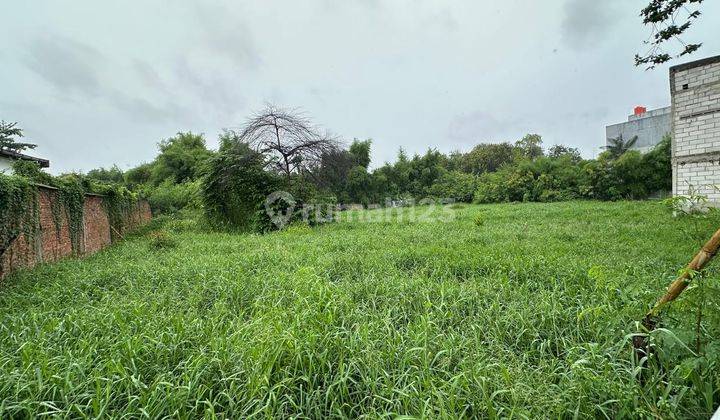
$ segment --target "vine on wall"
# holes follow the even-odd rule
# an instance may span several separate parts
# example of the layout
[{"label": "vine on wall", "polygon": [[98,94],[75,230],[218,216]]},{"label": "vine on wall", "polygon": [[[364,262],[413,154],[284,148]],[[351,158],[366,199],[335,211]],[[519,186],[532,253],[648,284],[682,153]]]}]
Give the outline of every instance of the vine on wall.
[{"label": "vine on wall", "polygon": [[36,187],[27,180],[19,177],[9,177],[0,175],[0,274],[3,270],[4,254],[21,234],[24,234],[29,244],[34,243],[39,224],[39,211]]},{"label": "vine on wall", "polygon": [[121,186],[91,182],[81,175],[71,174],[55,177],[43,172],[35,162],[19,161],[13,165],[15,175],[0,175],[0,274],[3,270],[2,264],[4,254],[23,233],[28,245],[36,243],[40,225],[39,210],[38,186],[47,186],[55,191],[51,200],[52,219],[57,237],[61,237],[64,221],[67,225],[73,254],[78,256],[82,251],[83,225],[85,197],[88,193],[103,195],[103,203],[110,223],[112,240],[117,240],[119,233],[127,229],[128,219],[137,206],[138,196]]},{"label": "vine on wall", "polygon": [[78,255],[82,250],[84,203],[85,193],[91,189],[89,184],[83,181],[81,176],[76,174],[70,174],[54,177],[42,171],[37,163],[30,161],[17,161],[12,165],[16,177],[23,178],[33,183],[51,187],[57,191],[52,200],[51,209],[56,234],[59,238],[62,232],[63,220],[67,221],[72,251],[73,255]]},{"label": "vine on wall", "polygon": [[60,192],[61,201],[64,208],[67,219],[68,227],[72,250],[74,255],[78,255],[81,251],[83,232],[84,203],[85,197],[85,192],[77,179],[68,179],[61,182],[59,186],[56,185]]},{"label": "vine on wall", "polygon": [[129,225],[133,212],[137,209],[138,201],[138,195],[125,188],[108,185],[104,185],[98,188],[97,192],[103,196],[103,206],[108,216],[111,229],[111,237],[113,241],[118,239],[122,233],[132,226]]}]

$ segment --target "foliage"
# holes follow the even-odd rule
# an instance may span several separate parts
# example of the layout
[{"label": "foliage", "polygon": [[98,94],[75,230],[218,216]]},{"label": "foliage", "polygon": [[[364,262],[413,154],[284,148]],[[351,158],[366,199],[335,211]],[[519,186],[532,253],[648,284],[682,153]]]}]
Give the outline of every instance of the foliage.
[{"label": "foliage", "polygon": [[577,148],[570,147],[563,145],[559,144],[555,144],[549,148],[548,153],[548,157],[555,158],[569,157],[573,162],[578,163],[582,160],[580,152]]},{"label": "foliage", "polygon": [[122,234],[134,226],[130,226],[129,223],[132,219],[131,215],[137,210],[138,203],[140,198],[137,193],[132,192],[126,188],[112,184],[96,184],[90,189],[94,192],[102,195],[104,208],[108,215],[111,231],[111,236],[113,240],[120,238]]},{"label": "foliage", "polygon": [[506,164],[511,164],[515,158],[515,150],[514,146],[508,143],[499,143],[497,144],[480,144],[476,146],[469,152],[461,158],[461,167],[464,172],[471,173],[478,175],[482,173],[496,171]]},{"label": "foliage", "polygon": [[435,149],[428,149],[424,155],[414,155],[412,159],[407,166],[407,182],[406,191],[414,197],[422,197],[427,196],[430,188],[445,171],[444,167],[446,163],[446,156]]},{"label": "foliage", "polygon": [[647,168],[645,182],[649,191],[653,192],[664,191],[672,191],[672,185],[671,147],[671,139],[670,135],[666,135],[653,149],[642,156],[642,165]]},{"label": "foliage", "polygon": [[536,134],[527,134],[521,139],[515,142],[515,149],[517,153],[520,158],[528,159],[532,160],[543,156],[544,154],[542,147],[542,139],[540,135]]},{"label": "foliage", "polygon": [[621,133],[617,138],[611,138],[607,139],[608,144],[604,147],[609,154],[610,159],[616,159],[628,151],[637,143],[638,137],[634,136],[630,139],[624,140]]},{"label": "foliage", "polygon": [[203,135],[190,132],[179,132],[176,136],[162,141],[158,144],[160,152],[155,161],[152,167],[152,174],[151,179],[154,185],[158,185],[167,180],[177,183],[196,180],[201,176],[204,163],[212,156],[212,152],[207,149]]},{"label": "foliage", "polygon": [[[23,226],[34,231],[28,231],[27,239],[29,244],[35,240],[32,234],[39,226],[38,211],[37,185],[42,185],[50,188],[50,192],[53,196],[51,203],[51,211],[56,234],[60,235],[63,224],[67,224],[71,247],[74,254],[81,253],[84,230],[84,214],[86,194],[99,194],[103,196],[103,203],[107,212],[113,237],[125,229],[125,223],[128,218],[129,212],[135,209],[138,199],[137,194],[132,193],[124,187],[111,184],[101,183],[80,174],[66,174],[55,177],[43,172],[37,162],[19,160],[13,163],[14,176],[5,178],[13,181],[3,187],[3,199],[10,203],[4,210],[8,213],[7,218],[3,218],[0,231],[8,231],[7,235],[3,234],[3,240],[10,240],[5,244],[6,249],[16,238],[17,226]],[[28,212],[22,217],[16,217],[19,210]],[[21,189],[17,185],[27,185]]]},{"label": "foliage", "polygon": [[349,148],[349,152],[353,159],[355,164],[362,167],[366,169],[368,168],[371,160],[370,156],[371,144],[373,140],[369,139],[362,141],[359,140],[355,138]]},{"label": "foliage", "polygon": [[[58,199],[62,206],[67,221],[72,249],[74,254],[79,254],[81,250],[84,230],[84,211],[85,195],[87,191],[81,177],[73,174],[70,174],[56,179],[51,185],[58,189],[59,194]],[[54,214],[56,226],[58,228],[58,222],[62,219],[56,214]]]},{"label": "foliage", "polygon": [[540,157],[533,161],[525,160],[514,166],[505,168],[495,173],[484,174],[479,179],[474,201],[480,203],[519,201],[537,201],[544,202],[568,200],[582,197],[585,177],[581,166],[574,164],[571,155],[558,158]]},{"label": "foliage", "polygon": [[106,183],[116,183],[120,184],[124,182],[124,176],[123,172],[117,165],[113,165],[111,168],[107,169],[103,168],[99,168],[91,170],[85,175],[89,179]]},{"label": "foliage", "polygon": [[363,166],[354,166],[353,154],[346,150],[338,150],[324,155],[319,166],[308,177],[319,191],[334,195],[340,203],[383,204],[390,200],[410,197],[419,200],[426,197],[446,198],[483,203],[514,201],[559,201],[580,198],[607,200],[640,199],[671,190],[670,140],[667,136],[649,153],[628,152],[634,141],[625,141],[620,137],[611,141],[610,147],[597,160],[583,160],[578,149],[557,144],[550,147],[546,157],[542,147],[542,138],[537,134],[528,134],[514,144],[506,143],[480,144],[467,153],[454,152],[447,156],[431,148],[423,155],[415,155],[410,159],[402,148],[395,163],[387,163],[371,172],[366,171]]},{"label": "foliage", "polygon": [[131,188],[135,188],[144,184],[148,184],[152,178],[153,172],[153,163],[144,163],[128,170],[124,174],[124,178],[123,180],[126,185]]},{"label": "foliage", "polygon": [[154,214],[167,214],[174,213],[183,209],[200,209],[202,206],[202,198],[201,196],[202,180],[190,181],[177,184],[167,179],[159,185],[150,189],[146,192],[148,201]]},{"label": "foliage", "polygon": [[[643,19],[643,24],[652,28],[650,40],[643,42],[651,47],[644,55],[635,54],[635,66],[647,65],[649,69],[672,60],[695,52],[701,47],[702,43],[685,43],[680,38],[692,25],[701,14],[699,7],[704,0],[650,0],[649,4],[641,10],[640,15]],[[663,46],[673,39],[678,40],[683,47],[679,54],[674,56],[664,51]],[[678,22],[685,20],[682,24]]]},{"label": "foliage", "polygon": [[709,212],[718,210],[711,206],[707,196],[701,194],[690,184],[688,193],[684,195],[679,195],[665,199],[663,202],[672,210],[674,216],[678,217],[695,218],[706,218]]},{"label": "foliage", "polygon": [[[628,336],[636,332],[635,322],[698,248],[682,231],[693,227],[696,221],[670,217],[663,205],[656,202],[592,202],[468,205],[447,223],[407,222],[413,208],[394,209],[398,218],[384,222],[341,221],[315,230],[298,227],[262,236],[186,231],[171,233],[182,245],[149,253],[149,237],[133,237],[86,260],[66,260],[5,278],[0,303],[0,418],[68,417],[185,418],[381,418],[403,416],[427,418],[709,418],[720,402],[718,299],[707,299],[701,324],[702,352],[695,352],[695,313],[685,296],[671,306],[662,328],[653,335],[657,357],[648,366],[645,384],[640,382]],[[704,274],[706,291],[719,286],[717,262]],[[697,221],[706,235],[715,230],[720,221],[715,215]],[[477,212],[486,217],[482,229],[473,225]]]},{"label": "foliage", "polygon": [[428,190],[429,195],[441,199],[451,199],[462,202],[472,202],[474,193],[477,187],[477,178],[474,174],[469,174],[458,171],[449,171],[442,174],[434,184]]},{"label": "foliage", "polygon": [[342,202],[351,202],[352,200],[349,195],[348,186],[349,176],[352,169],[357,166],[358,161],[354,155],[346,150],[336,149],[324,153],[321,158],[319,166],[312,171],[311,176],[315,184],[318,188],[334,195]]},{"label": "foliage", "polygon": [[655,193],[671,190],[670,140],[668,136],[648,153],[642,154],[636,151],[626,151],[616,158],[609,152],[605,152],[596,160],[578,160],[574,153],[555,153],[551,156],[521,161],[514,165],[504,167],[497,172],[480,175],[474,199],[476,203],[485,203],[519,201],[558,201],[582,198],[605,200],[636,199],[644,199]]},{"label": "foliage", "polygon": [[347,188],[347,195],[350,202],[366,205],[370,204],[372,192],[372,178],[364,166],[355,166],[350,171],[348,175]]},{"label": "foliage", "polygon": [[37,162],[20,160],[13,163],[14,173],[34,183],[48,186],[55,189],[56,193],[52,210],[54,224],[58,235],[63,221],[67,221],[72,250],[76,254],[80,252],[83,232],[84,198],[86,192],[92,192],[89,185],[78,174],[68,174],[58,177],[54,177],[42,171]]},{"label": "foliage", "polygon": [[576,148],[555,143],[545,155],[540,134],[528,134],[516,142],[478,144],[466,153],[456,151],[446,155],[434,149],[409,157],[403,149],[399,150],[396,161],[369,171],[372,140],[355,140],[346,150],[333,138],[319,133],[309,121],[295,113],[270,107],[249,120],[242,132],[226,131],[221,134],[218,156],[206,149],[204,139],[191,133],[179,133],[177,137],[161,142],[159,156],[152,162],[129,170],[124,174],[117,168],[93,170],[89,174],[89,178],[117,181],[121,175],[126,186],[147,196],[155,213],[168,214],[186,209],[197,210],[204,207],[209,222],[216,227],[255,231],[268,231],[278,227],[266,213],[265,198],[274,191],[286,191],[293,196],[291,202],[273,204],[283,215],[290,210],[292,220],[307,219],[307,206],[327,207],[336,203],[380,204],[402,201],[418,202],[424,198],[436,198],[483,203],[517,201],[551,202],[581,198],[602,200],[641,199],[671,189],[670,140],[666,139],[652,151],[643,155],[628,150],[636,140],[610,139],[608,150],[595,160],[583,160]]},{"label": "foliage", "polygon": [[37,192],[33,185],[24,178],[17,176],[9,176],[0,174],[0,276],[3,272],[3,256],[12,243],[23,233],[29,242],[33,241],[37,229],[39,213],[37,201]]},{"label": "foliage", "polygon": [[166,231],[160,230],[156,230],[158,231],[153,231],[148,234],[148,244],[151,249],[156,250],[170,249],[178,247],[178,242],[176,238],[172,236]]},{"label": "foliage", "polygon": [[482,213],[477,213],[473,219],[473,224],[478,227],[480,227],[484,225],[485,223],[485,218]]},{"label": "foliage", "polygon": [[19,153],[27,149],[33,149],[37,146],[35,144],[20,142],[16,139],[24,136],[21,128],[17,127],[17,122],[9,123],[4,121],[0,121],[0,150],[4,150]]},{"label": "foliage", "polygon": [[274,174],[264,170],[266,162],[263,155],[251,149],[246,143],[237,142],[230,145],[212,157],[208,163],[207,173],[203,181],[201,193],[206,216],[209,222],[215,226],[248,231],[271,229],[270,222],[263,217],[264,211],[264,203],[267,196],[278,189],[279,183],[278,177]]},{"label": "foliage", "polygon": [[26,178],[40,184],[52,186],[55,181],[51,175],[43,171],[37,162],[25,160],[17,160],[13,162],[12,168],[15,175]]}]

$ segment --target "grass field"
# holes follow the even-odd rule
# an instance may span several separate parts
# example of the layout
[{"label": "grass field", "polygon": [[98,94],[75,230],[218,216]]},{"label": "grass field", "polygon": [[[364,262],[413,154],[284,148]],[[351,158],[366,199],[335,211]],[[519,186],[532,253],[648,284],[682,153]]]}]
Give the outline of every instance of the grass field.
[{"label": "grass field", "polygon": [[[147,237],[139,235],[84,260],[71,260],[12,275],[0,288],[0,418],[50,414],[93,417],[110,415],[199,417],[296,416],[313,418],[400,415],[423,417],[708,417],[720,402],[718,359],[717,301],[707,303],[701,326],[704,343],[701,357],[692,356],[696,314],[689,300],[699,298],[698,287],[669,311],[657,336],[659,362],[650,366],[648,383],[640,385],[628,338],[644,312],[698,248],[697,230],[708,238],[720,221],[716,216],[698,221],[676,219],[658,202],[573,202],[552,204],[456,205],[441,212],[455,216],[451,221],[412,221],[408,216],[384,221],[344,221],[312,229],[294,226],[285,231],[262,236],[201,232],[191,220],[170,221],[164,226],[178,246],[154,249]],[[360,218],[379,214],[382,209],[345,215]],[[709,271],[707,285],[717,284],[716,270]]]}]

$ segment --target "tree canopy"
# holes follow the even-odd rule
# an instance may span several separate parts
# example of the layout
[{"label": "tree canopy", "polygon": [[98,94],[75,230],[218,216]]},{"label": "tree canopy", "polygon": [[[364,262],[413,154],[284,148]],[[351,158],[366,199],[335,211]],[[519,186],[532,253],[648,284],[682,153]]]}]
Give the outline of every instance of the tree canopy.
[{"label": "tree canopy", "polygon": [[25,150],[35,148],[36,144],[17,141],[17,138],[22,138],[23,134],[22,129],[18,127],[16,122],[9,123],[4,121],[0,121],[0,150],[4,150],[19,153]]},{"label": "tree canopy", "polygon": [[608,138],[608,144],[604,147],[609,154],[611,158],[618,158],[626,152],[630,150],[636,143],[639,137],[635,136],[629,139],[624,140],[622,134],[615,138]]},{"label": "tree canopy", "polygon": [[207,149],[205,140],[203,134],[195,134],[191,132],[179,132],[176,136],[162,141],[158,145],[160,152],[155,161],[153,166],[151,179],[157,185],[166,179],[171,179],[176,183],[180,183],[194,180],[200,177],[204,163],[213,153]]}]

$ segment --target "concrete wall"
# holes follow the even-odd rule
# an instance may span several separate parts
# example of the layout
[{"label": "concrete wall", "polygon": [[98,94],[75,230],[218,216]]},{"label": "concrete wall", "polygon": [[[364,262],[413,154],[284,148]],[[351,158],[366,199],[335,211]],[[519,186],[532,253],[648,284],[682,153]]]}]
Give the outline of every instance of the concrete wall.
[{"label": "concrete wall", "polygon": [[701,194],[707,195],[713,202],[720,203],[720,55],[670,68],[670,79],[672,102],[672,119],[673,135],[672,154],[673,176],[673,195],[687,195],[691,188]]},{"label": "concrete wall", "polygon": [[[61,211],[59,215],[59,223],[56,224],[52,209],[53,203],[59,200],[59,191],[48,187],[38,187],[39,223],[37,227],[38,232],[30,241],[22,233],[0,257],[0,278],[18,268],[30,268],[41,262],[52,262],[73,255],[73,251],[67,215]],[[87,195],[84,202],[83,217],[83,232],[77,252],[80,256],[92,254],[110,245],[112,240],[110,220],[103,204],[103,197],[96,195]],[[139,226],[150,220],[151,214],[148,202],[142,201],[127,215],[125,231]]]},{"label": "concrete wall", "polygon": [[671,132],[671,106],[649,111],[640,116],[630,115],[627,122],[610,125],[606,127],[606,139],[615,138],[621,135],[625,141],[637,136],[638,140],[632,149],[640,151],[644,153],[650,150],[661,141],[663,137]]}]

